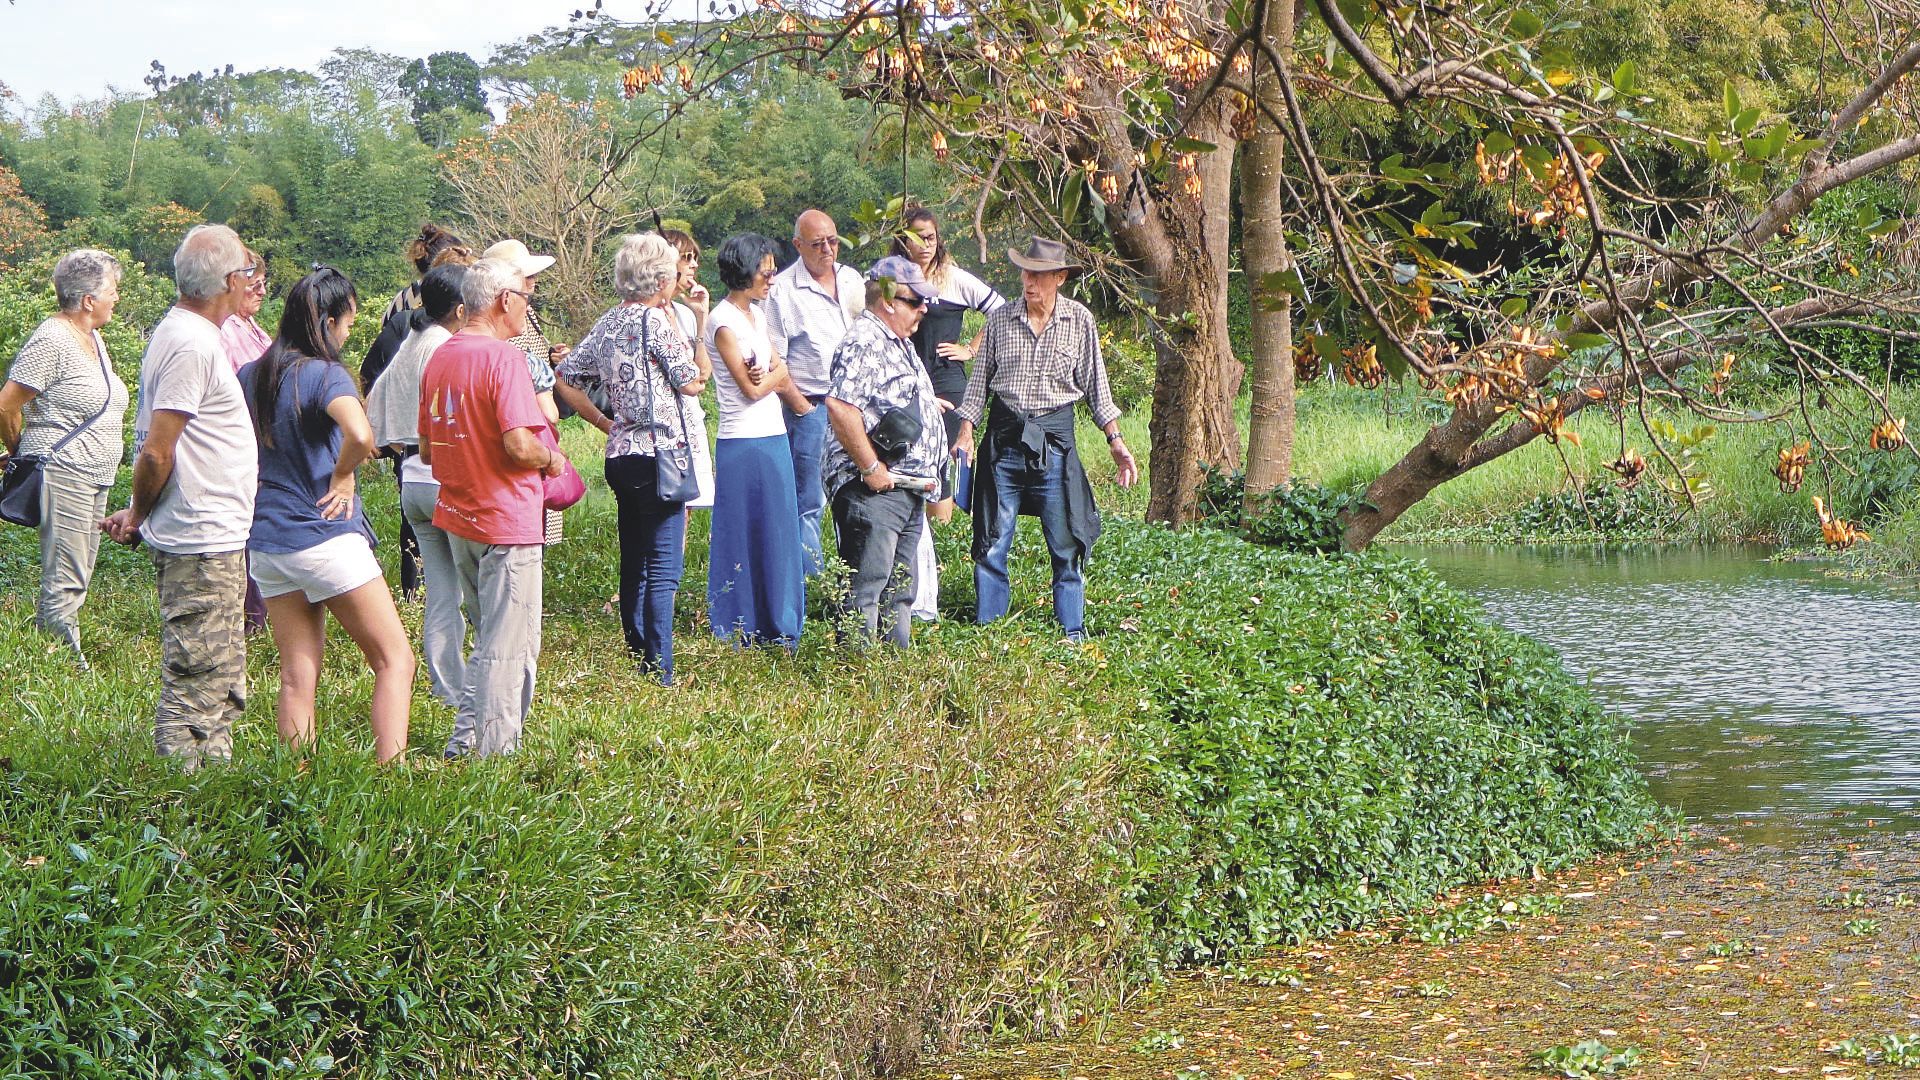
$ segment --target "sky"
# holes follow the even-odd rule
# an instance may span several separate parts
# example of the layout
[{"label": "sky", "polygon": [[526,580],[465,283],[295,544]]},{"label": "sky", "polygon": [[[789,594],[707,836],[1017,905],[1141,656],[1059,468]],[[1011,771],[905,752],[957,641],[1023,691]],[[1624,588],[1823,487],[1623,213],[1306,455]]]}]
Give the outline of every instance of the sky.
[{"label": "sky", "polygon": [[[251,4],[228,0],[13,0],[0,4],[0,79],[29,106],[49,92],[64,100],[103,96],[109,85],[140,92],[151,61],[158,59],[173,76],[234,65],[237,72],[284,66],[312,71],[335,47],[367,47],[411,58],[441,51],[465,51],[484,64],[494,45],[514,41],[550,26],[560,25],[590,0],[256,0]],[[636,20],[644,16],[644,4],[629,0],[607,0],[607,15]]]}]

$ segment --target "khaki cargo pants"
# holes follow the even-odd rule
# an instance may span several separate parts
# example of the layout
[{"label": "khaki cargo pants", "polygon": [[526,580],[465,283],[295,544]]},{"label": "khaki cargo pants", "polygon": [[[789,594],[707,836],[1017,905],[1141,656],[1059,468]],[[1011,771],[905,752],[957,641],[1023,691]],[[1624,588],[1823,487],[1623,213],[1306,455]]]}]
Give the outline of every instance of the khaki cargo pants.
[{"label": "khaki cargo pants", "polygon": [[153,550],[162,623],[162,686],[154,721],[156,754],[177,758],[189,772],[209,761],[226,761],[232,757],[232,727],[244,711],[246,699],[246,649],[243,622],[247,575],[245,551],[176,556]]}]

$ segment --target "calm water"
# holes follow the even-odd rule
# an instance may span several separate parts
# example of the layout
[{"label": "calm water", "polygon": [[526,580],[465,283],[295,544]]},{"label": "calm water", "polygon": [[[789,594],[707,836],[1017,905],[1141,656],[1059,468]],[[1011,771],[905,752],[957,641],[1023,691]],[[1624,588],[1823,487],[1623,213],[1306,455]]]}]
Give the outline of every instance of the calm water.
[{"label": "calm water", "polygon": [[1553,646],[1603,703],[1635,721],[1635,738],[1658,797],[1696,820],[1772,828],[1813,822],[1920,832],[1920,597],[1825,576],[1816,565],[1767,563],[1764,550],[1736,547],[1557,548],[1466,545],[1424,545],[1395,549],[1426,561],[1449,582],[1479,597],[1499,623]]}]

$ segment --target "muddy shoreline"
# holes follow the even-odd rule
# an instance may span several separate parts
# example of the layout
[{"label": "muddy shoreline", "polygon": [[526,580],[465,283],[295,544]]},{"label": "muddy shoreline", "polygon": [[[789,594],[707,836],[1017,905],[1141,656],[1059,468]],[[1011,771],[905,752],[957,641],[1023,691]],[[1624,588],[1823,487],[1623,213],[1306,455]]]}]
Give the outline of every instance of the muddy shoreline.
[{"label": "muddy shoreline", "polygon": [[[1639,1063],[1620,1075],[1849,1078],[1920,1076],[1920,1057],[1910,1068],[1884,1061],[1883,1038],[1920,1033],[1920,835],[1901,832],[1807,833],[1783,845],[1749,845],[1738,830],[1692,830],[1677,840],[1535,881],[1505,882],[1449,895],[1438,912],[1261,957],[1247,964],[1185,973],[1134,1006],[1092,1022],[1063,1041],[1005,1047],[937,1064],[921,1074],[925,1080],[1222,1080],[1284,1077],[1480,1078],[1555,1075],[1530,1062],[1540,1053],[1589,1041],[1638,1051]],[[1448,944],[1432,944],[1487,920],[1491,923]],[[1842,1041],[1849,1038],[1870,1052],[1864,1062]]]}]

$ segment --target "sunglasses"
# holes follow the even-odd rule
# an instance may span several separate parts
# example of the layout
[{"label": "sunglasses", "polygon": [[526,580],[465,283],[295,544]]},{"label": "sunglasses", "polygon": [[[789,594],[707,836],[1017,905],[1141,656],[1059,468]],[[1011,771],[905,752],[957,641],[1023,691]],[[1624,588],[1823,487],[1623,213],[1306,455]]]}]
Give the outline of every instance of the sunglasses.
[{"label": "sunglasses", "polygon": [[929,304],[929,300],[910,290],[904,293],[894,293],[893,298],[897,301],[905,303],[917,308],[924,308]]},{"label": "sunglasses", "polygon": [[805,246],[811,247],[818,251],[826,251],[836,249],[842,244],[842,238],[837,236],[832,236],[808,241],[796,241]]}]

